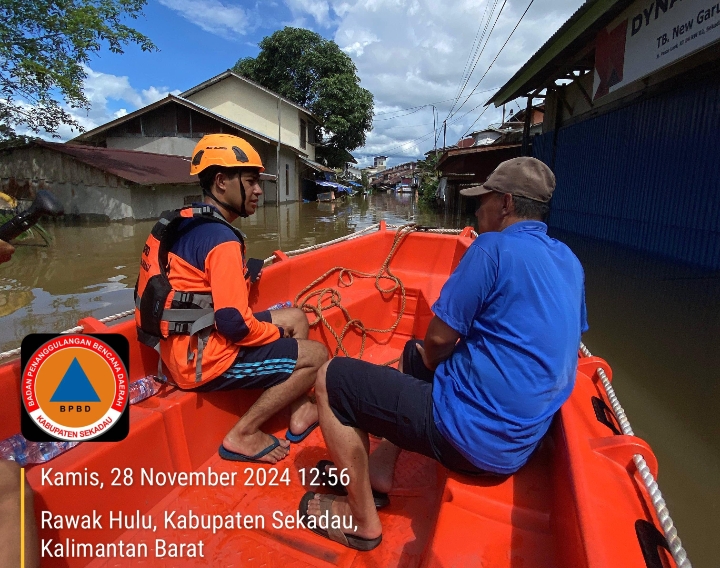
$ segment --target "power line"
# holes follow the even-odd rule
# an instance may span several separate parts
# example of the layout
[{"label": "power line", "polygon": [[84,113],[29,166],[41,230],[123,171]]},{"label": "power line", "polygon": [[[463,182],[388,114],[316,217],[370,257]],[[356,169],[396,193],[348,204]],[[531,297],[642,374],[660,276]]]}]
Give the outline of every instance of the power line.
[{"label": "power line", "polygon": [[[491,29],[488,35],[485,43],[483,47],[483,51],[488,44],[491,36],[495,28],[501,14],[508,0],[504,0]],[[474,89],[457,109],[455,112],[456,113],[462,108],[474,91]],[[454,115],[451,110],[446,120],[453,117]],[[487,73],[488,69],[483,76],[484,77]],[[479,85],[479,81],[475,87],[475,88]]]},{"label": "power line", "polygon": [[[461,139],[465,137],[471,130],[473,127],[484,114],[487,110],[489,108],[487,105],[476,119],[465,132],[461,137]],[[468,111],[471,112],[473,111]]]},{"label": "power line", "polygon": [[506,4],[507,0],[504,0],[503,5],[502,5],[489,34],[485,37],[486,30],[491,20],[496,7],[499,0],[495,0],[491,11],[485,25],[478,47],[482,42],[482,38],[486,39],[480,52],[474,60],[471,71],[466,78],[464,83],[458,93],[452,106],[445,119],[446,120],[452,117],[452,113],[459,99],[462,95],[486,47],[497,22]]},{"label": "power line", "polygon": [[472,95],[490,70],[495,62],[506,46],[514,33],[532,5],[535,0],[531,0],[511,32],[494,58],[483,75],[463,103],[457,108],[458,112],[467,101]]},{"label": "power line", "polygon": [[[460,80],[460,84],[465,78],[465,81],[462,86],[458,85],[458,90],[454,99],[453,108],[459,99],[472,74],[472,72],[466,77],[466,72],[470,69],[472,60],[476,62],[476,55],[482,42],[490,20],[497,4],[498,0],[494,0],[494,4],[489,16],[486,21],[486,17],[490,4],[490,0],[487,0],[484,13],[481,19],[467,59]],[[482,35],[479,34],[482,27],[483,21],[485,21],[485,27],[483,28]],[[478,35],[481,38],[478,40]],[[473,63],[473,70],[475,66]]]},{"label": "power line", "polygon": [[[411,140],[390,148],[391,149],[384,150],[386,153],[391,151],[408,145],[416,142],[420,142],[434,135],[434,130],[417,138]],[[484,104],[485,103],[481,103],[475,107],[461,116],[449,122],[449,124],[454,124],[458,122],[464,118],[469,114]]]},{"label": "power line", "polygon": [[[374,116],[382,116],[387,114],[391,114],[418,109],[418,110],[434,104],[437,105],[441,103],[451,101],[455,99],[453,98],[443,100],[401,109],[379,113],[374,113]],[[488,92],[496,90],[497,89],[487,89],[485,90],[476,92],[473,96],[476,96]],[[402,115],[395,117],[390,117],[393,118],[399,118],[406,115]],[[383,120],[389,120],[390,118],[387,119],[380,119]]]},{"label": "power line", "polygon": [[429,105],[423,105],[423,106],[405,114],[392,117],[385,118],[383,119],[373,120],[373,122],[392,120],[414,114],[418,112],[424,108]]}]

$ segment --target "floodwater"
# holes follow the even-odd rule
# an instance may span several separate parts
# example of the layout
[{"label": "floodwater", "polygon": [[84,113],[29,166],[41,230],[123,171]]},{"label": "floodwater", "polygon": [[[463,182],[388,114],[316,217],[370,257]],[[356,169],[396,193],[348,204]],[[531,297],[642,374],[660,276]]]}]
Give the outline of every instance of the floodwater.
[{"label": "floodwater", "polygon": [[[567,234],[553,234],[573,248],[585,267],[590,331],[582,338],[592,353],[608,360],[614,370],[614,385],[636,434],[651,443],[660,463],[659,483],[694,567],[718,566],[717,537],[720,533],[720,272],[710,272],[662,261],[612,245]],[[20,243],[11,262],[0,266],[0,352],[17,347],[26,334],[69,329],[85,316],[101,318],[132,308],[138,258],[153,222],[141,223],[46,227],[55,239],[49,248],[33,240]],[[459,228],[472,223],[473,219],[455,219],[419,211],[411,195],[377,195],[333,203],[299,203],[261,208],[256,215],[238,224],[248,237],[249,256],[266,259],[276,250],[289,251],[330,240],[369,226],[382,220],[398,225],[413,221],[423,225]]]}]

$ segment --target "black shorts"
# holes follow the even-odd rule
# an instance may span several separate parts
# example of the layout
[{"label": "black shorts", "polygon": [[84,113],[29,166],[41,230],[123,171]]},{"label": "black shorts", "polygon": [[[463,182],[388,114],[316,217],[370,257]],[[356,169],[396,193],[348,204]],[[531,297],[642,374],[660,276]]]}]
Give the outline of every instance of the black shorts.
[{"label": "black shorts", "polygon": [[415,346],[416,339],[406,344],[403,354],[403,370],[417,375],[401,373],[397,370],[350,358],[338,357],[333,359],[327,369],[326,382],[330,406],[340,422],[388,440],[403,449],[422,454],[438,461],[449,469],[461,473],[474,475],[487,473],[472,464],[442,436],[436,427],[433,416],[432,387],[433,372],[426,368]]},{"label": "black shorts", "polygon": [[233,364],[222,374],[195,390],[202,392],[208,392],[222,390],[249,389],[267,389],[285,382],[293,372],[297,363],[298,355],[298,344],[296,339],[290,338],[281,338],[271,343],[257,347],[247,347],[241,348]]}]

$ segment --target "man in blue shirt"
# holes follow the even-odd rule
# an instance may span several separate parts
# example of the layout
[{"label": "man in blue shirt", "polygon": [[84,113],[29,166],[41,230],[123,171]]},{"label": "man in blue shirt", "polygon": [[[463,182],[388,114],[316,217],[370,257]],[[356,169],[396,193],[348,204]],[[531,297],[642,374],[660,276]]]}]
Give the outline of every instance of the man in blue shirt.
[{"label": "man in blue shirt", "polygon": [[[321,462],[327,485],[348,498],[306,494],[299,509],[309,517],[318,517],[328,510],[330,515],[351,516],[358,529],[345,533],[340,530],[314,531],[361,551],[376,547],[381,539],[382,528],[375,507],[387,503],[395,462],[401,448],[433,457],[451,470],[469,474],[509,475],[524,466],[548,429],[553,415],[568,398],[574,385],[581,333],[587,330],[584,296],[584,274],[579,261],[566,245],[548,237],[544,221],[556,180],[549,168],[538,159],[523,157],[501,163],[483,185],[461,190],[462,195],[477,198],[478,236],[444,286],[437,300],[424,342],[411,341],[406,345],[399,371],[347,358],[335,358],[319,370],[316,389],[321,429],[336,465]],[[369,460],[367,432],[385,438]],[[340,486],[332,477],[346,470],[347,487]]]}]

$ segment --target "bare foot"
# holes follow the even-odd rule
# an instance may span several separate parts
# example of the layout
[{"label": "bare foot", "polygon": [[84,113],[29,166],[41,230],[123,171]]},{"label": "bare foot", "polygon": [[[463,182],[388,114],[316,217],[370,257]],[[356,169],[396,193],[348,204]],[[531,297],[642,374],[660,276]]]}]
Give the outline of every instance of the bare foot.
[{"label": "bare foot", "polygon": [[[246,436],[229,438],[229,433],[223,441],[223,447],[227,450],[250,457],[262,452],[264,449],[273,444],[273,440],[270,435],[260,431],[254,433]],[[289,454],[290,443],[284,439],[279,439],[280,445],[264,456],[257,459],[260,461],[274,464],[283,459]]]},{"label": "bare foot", "polygon": [[291,433],[298,435],[302,434],[306,429],[318,421],[318,412],[317,405],[306,395],[304,395],[291,404],[291,414],[289,428]]},{"label": "bare foot", "polygon": [[[340,527],[354,526],[350,530],[343,528],[344,534],[353,534],[363,538],[370,539],[376,538],[382,534],[382,526],[376,512],[374,517],[363,523],[356,517],[354,516],[346,497],[336,497],[331,506],[330,512],[331,517],[336,516],[341,520]],[[321,513],[320,494],[316,494],[314,498],[308,502],[308,515],[314,517],[320,517]]]},{"label": "bare foot", "polygon": [[383,493],[389,493],[392,489],[395,465],[401,449],[387,440],[383,440],[369,457],[369,469],[371,485],[374,490]]}]

